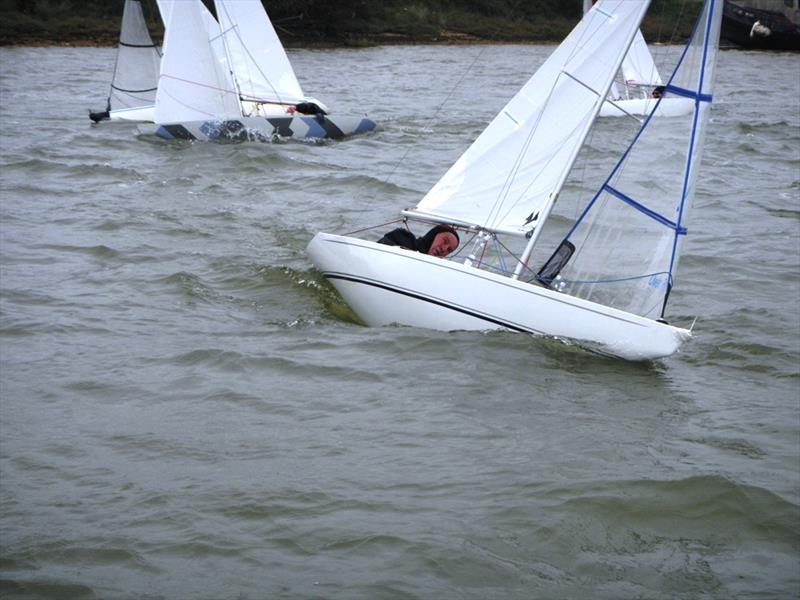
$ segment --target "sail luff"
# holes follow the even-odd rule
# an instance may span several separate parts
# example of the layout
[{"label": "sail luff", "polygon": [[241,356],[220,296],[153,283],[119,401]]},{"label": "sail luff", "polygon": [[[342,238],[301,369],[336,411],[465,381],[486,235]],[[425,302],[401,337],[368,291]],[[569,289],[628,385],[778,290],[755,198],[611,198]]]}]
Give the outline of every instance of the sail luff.
[{"label": "sail luff", "polygon": [[126,21],[128,17],[129,5],[132,0],[126,0],[123,9],[123,15],[121,23],[120,36],[117,52],[115,56],[115,61],[111,79],[106,111],[112,111],[112,98],[114,91],[114,81],[116,77],[120,58],[123,32],[124,32]]}]

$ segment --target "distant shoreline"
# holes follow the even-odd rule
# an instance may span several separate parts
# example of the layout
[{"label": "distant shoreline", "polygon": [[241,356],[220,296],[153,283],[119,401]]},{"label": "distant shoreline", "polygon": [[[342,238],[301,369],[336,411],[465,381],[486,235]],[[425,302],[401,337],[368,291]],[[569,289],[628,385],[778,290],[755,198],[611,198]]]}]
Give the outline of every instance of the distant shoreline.
[{"label": "distant shoreline", "polygon": [[[384,46],[410,46],[443,45],[460,46],[483,45],[556,45],[563,40],[496,40],[484,39],[454,40],[450,39],[438,40],[403,39],[401,40],[368,40],[343,43],[329,42],[298,42],[285,44],[284,48],[291,49],[313,48],[320,49],[354,49]],[[76,40],[65,41],[44,39],[40,40],[0,44],[0,48],[95,48],[115,48],[119,45],[117,40],[111,41]],[[160,46],[160,41],[155,43]]]},{"label": "distant shoreline", "polygon": [[[457,1],[445,8],[431,0],[417,0],[411,5],[402,0],[383,0],[379,3],[328,4],[320,0],[299,3],[271,1],[268,7],[273,24],[284,46],[288,48],[355,48],[394,45],[556,44],[561,42],[580,19],[580,0],[554,4],[549,0],[503,1],[482,8]],[[25,1],[0,3],[0,47],[117,47],[123,0],[83,0],[79,3],[66,3],[61,0]],[[641,28],[648,43],[683,43],[688,38],[696,13],[694,7],[687,9],[684,2],[699,4],[699,0],[659,0],[658,5],[643,21]],[[147,0],[143,5],[145,19],[154,43],[160,46],[164,31],[154,0]],[[209,9],[214,3],[206,0]]]},{"label": "distant shoreline", "polygon": [[[560,43],[564,37],[535,39],[515,38],[497,39],[456,32],[447,32],[440,35],[428,37],[389,33],[384,33],[354,36],[347,39],[312,39],[308,38],[294,39],[281,39],[285,48],[354,48],[393,45],[462,45],[517,44],[526,45],[539,44],[548,45]],[[0,47],[104,47],[115,48],[118,44],[118,33],[108,34],[91,38],[79,37],[65,39],[61,36],[21,36],[16,39],[11,36],[0,37]],[[159,35],[151,31],[153,42],[160,46],[163,41]]]}]

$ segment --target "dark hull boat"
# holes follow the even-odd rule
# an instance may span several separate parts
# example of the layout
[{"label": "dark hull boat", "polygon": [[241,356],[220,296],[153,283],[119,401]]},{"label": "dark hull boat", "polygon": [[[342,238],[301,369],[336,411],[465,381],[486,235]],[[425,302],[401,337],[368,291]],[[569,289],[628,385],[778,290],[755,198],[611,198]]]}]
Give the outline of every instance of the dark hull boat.
[{"label": "dark hull boat", "polygon": [[736,45],[750,49],[759,49],[800,51],[800,11],[797,0],[725,0],[723,14],[721,36]]}]

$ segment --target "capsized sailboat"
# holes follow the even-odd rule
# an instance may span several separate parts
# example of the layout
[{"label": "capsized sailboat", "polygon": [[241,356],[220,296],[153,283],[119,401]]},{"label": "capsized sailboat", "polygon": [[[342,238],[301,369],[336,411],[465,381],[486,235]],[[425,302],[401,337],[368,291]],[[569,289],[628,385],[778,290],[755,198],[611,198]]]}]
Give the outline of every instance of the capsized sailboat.
[{"label": "capsized sailboat", "polygon": [[674,119],[646,118],[627,151],[566,233],[547,246],[540,235],[644,15],[650,0],[600,0],[416,207],[402,212],[406,218],[456,226],[467,239],[456,257],[444,259],[348,235],[317,233],[306,249],[314,265],[367,325],[401,324],[444,330],[506,329],[574,341],[593,350],[631,360],[655,359],[673,354],[692,335],[688,329],[667,324],[664,317],[691,206],[710,105],[721,10],[720,0],[706,0],[692,37],[667,84],[660,102],[674,96],[692,101],[693,113]]},{"label": "capsized sailboat", "polygon": [[[160,50],[153,42],[147,27],[142,8],[142,0],[125,0],[116,59],[106,109],[88,113],[93,122],[112,121],[152,122],[161,56]],[[158,7],[162,9],[161,2]]]},{"label": "capsized sailboat", "polygon": [[320,101],[305,96],[282,46],[259,0],[215,0],[217,20],[208,21],[201,0],[183,0],[173,4],[166,30],[155,109],[155,129],[139,128],[144,133],[153,133],[166,139],[270,141],[276,138],[339,138],[375,129],[375,122],[363,117],[331,116]]}]

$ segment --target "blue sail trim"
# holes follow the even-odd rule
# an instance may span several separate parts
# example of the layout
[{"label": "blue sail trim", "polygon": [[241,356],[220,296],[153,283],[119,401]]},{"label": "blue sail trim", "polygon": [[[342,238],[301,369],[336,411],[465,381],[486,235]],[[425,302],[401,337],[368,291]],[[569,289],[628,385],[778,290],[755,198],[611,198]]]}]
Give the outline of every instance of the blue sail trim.
[{"label": "blue sail trim", "polygon": [[[629,145],[609,174],[604,183],[588,203],[564,237],[562,241],[569,240],[574,232],[583,221],[589,213],[602,193],[603,189],[616,175],[626,161],[628,156],[647,127],[657,111],[664,97],[663,95],[657,101],[655,107],[645,118],[638,131]],[[682,89],[677,86],[673,86],[672,83],[679,69],[683,63],[692,41],[701,25],[700,19],[697,19],[692,26],[692,31],[685,46],[682,51],[675,67],[667,83],[667,87],[672,87],[678,89]],[[709,28],[708,22],[706,28],[706,33]],[[713,11],[713,0],[710,0],[712,3],[711,7]]]},{"label": "blue sail trim", "polygon": [[[670,225],[675,232],[669,266],[667,273],[668,281],[661,312],[663,318],[673,282],[673,275],[679,235],[686,235],[687,231],[681,224],[683,217],[690,173],[693,166],[693,150],[695,146],[700,102],[711,102],[713,95],[700,93],[704,86],[705,71],[708,51],[708,37],[714,12],[717,8],[715,0],[705,0],[701,16],[708,10],[704,28],[701,17],[695,21],[689,38],[665,87],[669,91],[676,95],[695,99],[695,108],[692,123],[688,154],[684,172],[683,188],[678,208],[677,224],[667,220],[665,224]],[[646,214],[662,222],[663,217],[626,197],[620,198],[618,190],[611,188],[610,184],[627,160],[628,156],[634,147],[656,113],[666,93],[658,99],[654,108],[645,118],[630,144],[614,166],[603,184],[592,197],[563,238],[562,243],[569,240],[594,207],[605,190]],[[700,79],[697,91],[687,90],[672,83],[683,63],[698,30],[705,31]]]},{"label": "blue sail trim", "polygon": [[[702,96],[708,97],[710,102],[711,95],[699,93],[704,87],[708,55],[709,35],[717,8],[715,0],[706,0],[702,14],[706,14],[705,31],[703,42],[703,51],[696,97],[699,102]],[[690,175],[694,166],[693,162],[699,114],[699,108],[696,104],[693,116],[689,148],[684,173],[684,181],[678,213],[678,223],[682,223],[685,206],[685,201],[690,181]],[[662,306],[661,315],[663,319],[672,285],[672,280],[677,256],[678,242],[677,234],[673,240],[669,269],[670,282]]]},{"label": "blue sail trim", "polygon": [[668,84],[665,88],[665,92],[670,92],[676,95],[692,99],[701,102],[712,102],[712,95],[708,94],[704,94],[691,90]]},{"label": "blue sail trim", "polygon": [[687,229],[678,225],[674,222],[634,200],[633,199],[607,184],[603,187],[607,192],[660,223],[676,231],[676,235],[687,235]]}]

